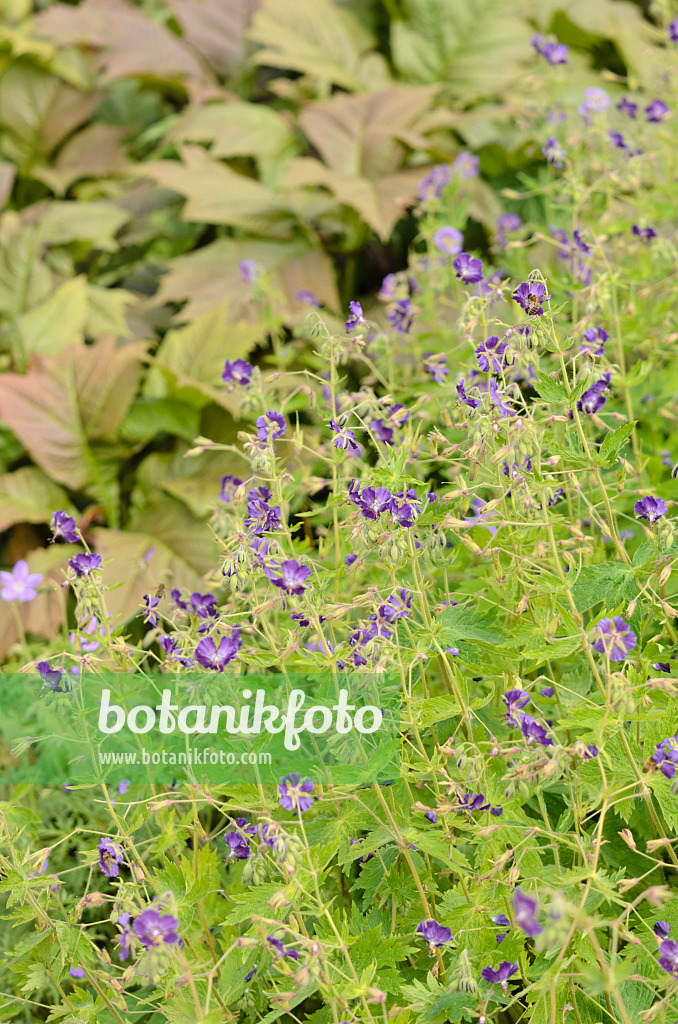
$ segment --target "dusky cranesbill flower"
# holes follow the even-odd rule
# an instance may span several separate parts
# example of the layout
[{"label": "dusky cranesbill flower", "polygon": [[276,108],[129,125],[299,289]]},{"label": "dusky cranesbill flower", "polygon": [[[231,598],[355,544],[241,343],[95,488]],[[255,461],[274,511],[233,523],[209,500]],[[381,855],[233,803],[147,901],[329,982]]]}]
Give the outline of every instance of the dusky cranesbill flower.
[{"label": "dusky cranesbill flower", "polygon": [[511,689],[503,694],[501,699],[506,706],[506,719],[509,724],[517,728],[520,728],[520,723],[515,714],[526,706],[530,701],[530,695],[525,690],[519,689]]},{"label": "dusky cranesbill flower", "polygon": [[633,224],[631,230],[634,235],[644,242],[648,242],[657,236],[657,232],[651,226],[641,227],[637,224]]},{"label": "dusky cranesbill flower", "polygon": [[356,440],[355,433],[347,428],[345,424],[340,425],[336,420],[332,419],[328,422],[330,427],[334,432],[333,443],[335,447],[341,450],[350,450],[357,453],[360,452],[360,447]]},{"label": "dusky cranesbill flower", "polygon": [[67,680],[64,680],[64,673],[58,669],[53,669],[47,661],[41,661],[35,664],[44,685],[54,692],[70,692],[70,686]]},{"label": "dusky cranesbill flower", "polygon": [[278,785],[280,805],[287,810],[293,810],[298,809],[299,813],[305,812],[312,806],[313,800],[312,794],[314,787],[313,781],[307,777],[302,782],[300,773],[294,772],[281,778]]},{"label": "dusky cranesbill flower", "polygon": [[635,120],[637,116],[638,105],[628,100],[625,95],[616,105],[616,109],[630,118]]},{"label": "dusky cranesbill flower", "polygon": [[663,121],[669,113],[670,108],[660,99],[654,99],[645,109],[646,120],[651,123],[655,123]]},{"label": "dusky cranesbill flower", "polygon": [[666,514],[667,510],[666,504],[662,498],[656,498],[652,496],[646,496],[635,502],[634,511],[638,517],[645,520],[652,525]]},{"label": "dusky cranesbill flower", "polygon": [[542,152],[548,163],[552,164],[555,168],[562,168],[567,157],[567,152],[560,142],[553,136],[547,139]]},{"label": "dusky cranesbill flower", "polygon": [[553,740],[549,737],[546,729],[533,717],[519,710],[517,717],[521,731],[527,746],[536,743],[544,747],[553,746]]},{"label": "dusky cranesbill flower", "polygon": [[461,252],[463,245],[463,236],[462,232],[455,228],[447,225],[437,229],[433,236],[433,243],[440,251],[448,255],[456,255]]},{"label": "dusky cranesbill flower", "polygon": [[234,385],[247,386],[250,382],[251,376],[254,371],[254,367],[244,359],[240,358],[233,361],[226,359],[222,376],[222,381],[230,385],[229,391]]},{"label": "dusky cranesbill flower", "polygon": [[69,971],[70,977],[80,979],[86,977],[83,968],[78,964],[74,966],[70,966]]},{"label": "dusky cranesbill flower", "polygon": [[489,372],[491,365],[493,373],[500,373],[505,363],[504,354],[508,347],[505,341],[500,341],[499,336],[491,336],[480,342],[475,350],[475,354],[477,358],[479,367],[481,371]]},{"label": "dusky cranesbill flower", "polygon": [[81,552],[69,560],[68,564],[74,571],[78,577],[88,577],[94,571],[101,568],[103,563],[101,556],[95,553],[87,553]]},{"label": "dusky cranesbill flower", "polygon": [[146,949],[179,943],[178,926],[177,918],[169,914],[164,915],[153,909],[149,908],[141,913],[133,922],[134,934]]},{"label": "dusky cranesbill flower", "polygon": [[475,409],[479,407],[481,403],[480,400],[470,397],[466,392],[464,379],[462,379],[456,386],[457,392],[461,401],[471,409]]},{"label": "dusky cranesbill flower", "polygon": [[227,664],[235,659],[241,646],[240,630],[234,629],[230,636],[220,638],[218,646],[212,637],[206,637],[199,641],[195,649],[195,660],[204,668],[219,672],[223,672]]},{"label": "dusky cranesbill flower", "polygon": [[230,473],[222,477],[220,483],[220,489],[219,496],[221,500],[228,504],[232,501],[238,488],[243,484],[243,480]]},{"label": "dusky cranesbill flower", "polygon": [[623,150],[628,150],[629,146],[625,141],[621,132],[610,130],[608,133],[608,137],[612,145]]},{"label": "dusky cranesbill flower", "polygon": [[149,594],[145,594],[142,598],[144,606],[144,622],[148,623],[153,627],[157,626],[158,620],[157,612],[155,610],[159,603],[159,598],[156,596],[152,596]]},{"label": "dusky cranesbill flower", "polygon": [[298,951],[292,948],[286,950],[283,943],[280,939],[271,936],[267,936],[266,939],[269,944],[274,948],[275,952],[274,959],[277,959],[282,956],[293,959],[298,959],[299,955]]},{"label": "dusky cranesbill flower", "polygon": [[461,252],[454,258],[453,265],[457,276],[464,284],[475,284],[479,282],[483,279],[483,263],[479,258],[471,257],[469,253],[465,252]]},{"label": "dusky cranesbill flower", "polygon": [[543,57],[549,64],[554,65],[564,64],[568,63],[567,57],[569,50],[567,45],[553,41],[548,41],[542,35],[535,34],[531,39],[531,44],[537,53]]},{"label": "dusky cranesbill flower", "polygon": [[349,308],[350,312],[345,324],[345,332],[350,333],[360,324],[365,324],[365,321],[361,304],[355,300],[349,301]]},{"label": "dusky cranesbill flower", "polygon": [[449,927],[443,926],[433,919],[428,919],[419,923],[415,931],[415,935],[424,939],[429,945],[432,948],[441,946],[452,940],[452,933]]},{"label": "dusky cranesbill flower", "polygon": [[77,529],[75,519],[62,510],[54,512],[52,526],[53,532],[51,542],[61,538],[68,543],[77,543],[80,538]]},{"label": "dusky cranesbill flower", "polygon": [[445,353],[430,353],[425,357],[424,364],[425,368],[434,383],[443,384],[447,375],[449,375],[449,369],[447,365],[447,357]]},{"label": "dusky cranesbill flower", "polygon": [[497,390],[497,385],[495,379],[490,379],[489,391],[491,400],[494,406],[496,406],[501,414],[502,418],[509,418],[515,414],[511,407],[505,404],[504,403],[507,397],[506,394]]},{"label": "dusky cranesbill flower", "polygon": [[604,355],[604,346],[610,335],[602,328],[597,328],[590,328],[583,332],[583,342],[580,351],[588,353],[593,356],[600,356]]},{"label": "dusky cranesbill flower", "polygon": [[119,873],[119,866],[123,861],[123,856],[121,848],[118,844],[107,838],[102,838],[98,844],[99,864],[101,871],[108,877],[118,877]]},{"label": "dusky cranesbill flower", "polygon": [[311,568],[293,559],[289,559],[282,562],[279,568],[270,569],[266,570],[266,574],[273,585],[287,594],[299,595],[303,593],[309,585],[307,581],[311,574]]},{"label": "dusky cranesbill flower", "polygon": [[518,971],[518,963],[505,960],[499,966],[496,970],[487,965],[481,972],[481,977],[485,980],[494,984],[500,984],[504,993],[506,993],[508,980]]},{"label": "dusky cranesbill flower", "polygon": [[659,964],[664,971],[678,977],[678,942],[667,939],[660,943],[659,948]]},{"label": "dusky cranesbill flower", "polygon": [[270,410],[259,416],[256,421],[257,435],[260,441],[269,442],[276,440],[285,435],[286,431],[286,422],[283,415],[273,410]]},{"label": "dusky cranesbill flower", "polygon": [[653,929],[656,936],[663,940],[668,938],[670,931],[670,926],[668,922],[663,921],[659,921],[654,924]]},{"label": "dusky cranesbill flower", "polygon": [[236,826],[224,833],[224,838],[229,850],[229,858],[234,856],[238,860],[246,860],[251,854],[249,836],[254,835],[254,827],[249,825],[247,819],[243,817],[235,818],[234,825]]},{"label": "dusky cranesbill flower", "polygon": [[26,560],[21,559],[16,562],[11,571],[0,571],[0,581],[2,585],[0,596],[3,600],[8,602],[16,600],[25,603],[34,599],[37,595],[37,587],[43,579],[43,575],[39,573],[30,573]]},{"label": "dusky cranesbill flower", "polygon": [[518,303],[528,316],[542,316],[544,313],[542,303],[550,299],[551,295],[546,293],[546,287],[542,282],[536,281],[527,281],[520,284],[513,293],[512,298]]},{"label": "dusky cranesbill flower", "polygon": [[577,402],[577,409],[588,414],[593,414],[599,411],[605,406],[607,399],[605,393],[611,381],[611,374],[607,371],[585,392]]},{"label": "dusky cranesbill flower", "polygon": [[604,618],[595,626],[592,632],[593,640],[592,647],[599,653],[608,655],[611,661],[623,661],[636,646],[637,640],[636,635],[628,624],[619,615],[611,618]]},{"label": "dusky cranesbill flower", "polygon": [[542,927],[536,919],[536,913],[538,906],[537,901],[526,895],[519,886],[516,890],[512,899],[512,903],[515,924],[529,937],[534,937],[542,932]]},{"label": "dusky cranesbill flower", "polygon": [[652,760],[666,778],[673,779],[676,773],[676,765],[678,765],[678,736],[666,738],[658,743],[652,756]]}]

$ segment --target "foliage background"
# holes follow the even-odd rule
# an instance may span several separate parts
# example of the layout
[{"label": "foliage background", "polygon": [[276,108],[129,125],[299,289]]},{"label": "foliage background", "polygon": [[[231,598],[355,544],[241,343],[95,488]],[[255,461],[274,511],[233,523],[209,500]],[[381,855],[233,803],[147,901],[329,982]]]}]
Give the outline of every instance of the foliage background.
[{"label": "foliage background", "polygon": [[[471,183],[467,232],[473,244],[486,247],[506,191],[542,162],[539,148],[519,114],[536,82],[529,39],[534,31],[553,31],[574,48],[567,88],[579,92],[605,68],[651,90],[658,72],[647,46],[658,34],[639,5],[620,0],[383,0],[141,0],[85,0],[78,4],[2,0],[0,4],[0,519],[3,564],[25,556],[32,570],[59,580],[68,553],[45,546],[51,509],[72,511],[106,561],[112,612],[127,619],[136,613],[142,594],[163,580],[193,586],[214,563],[214,548],[203,524],[223,473],[238,470],[237,455],[183,458],[198,434],[229,443],[237,431],[239,405],[218,380],[225,357],[248,356],[266,366],[275,336],[300,339],[287,353],[291,369],[309,363],[299,289],[312,289],[332,314],[344,311],[349,298],[373,294],[386,273],[403,267],[416,230],[410,211],[425,169],[470,149],[480,157],[482,176]],[[62,619],[59,599],[52,593],[22,608],[24,629],[50,637]],[[237,271],[241,259],[256,259],[266,270],[276,301],[256,303]],[[0,608],[0,655],[17,640],[17,624],[7,606]]]}]

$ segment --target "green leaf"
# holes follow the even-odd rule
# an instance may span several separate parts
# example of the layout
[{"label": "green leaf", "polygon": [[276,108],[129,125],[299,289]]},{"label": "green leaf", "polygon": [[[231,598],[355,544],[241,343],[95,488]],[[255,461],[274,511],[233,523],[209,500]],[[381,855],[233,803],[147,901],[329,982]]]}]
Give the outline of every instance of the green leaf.
[{"label": "green leaf", "polygon": [[631,600],[637,593],[635,582],[634,570],[622,563],[612,562],[605,562],[583,567],[571,589],[577,610],[581,612],[588,610],[603,601],[607,610],[611,610],[622,602]]},{"label": "green leaf", "polygon": [[171,398],[139,398],[134,401],[118,431],[118,436],[127,443],[147,443],[161,433],[168,433],[192,442],[199,433],[200,418],[199,411],[194,405]]},{"label": "green leaf", "polygon": [[613,432],[607,434],[602,443],[598,453],[598,460],[600,464],[605,463],[610,466],[616,459],[619,452],[625,442],[632,434],[637,421],[633,421],[619,427]]},{"label": "green leaf", "polygon": [[549,402],[562,404],[568,402],[569,398],[567,390],[563,385],[556,382],[547,374],[541,371],[537,371],[537,380],[532,382],[535,389],[541,398]]},{"label": "green leaf", "polygon": [[494,612],[488,612],[484,613],[472,607],[455,606],[445,609],[438,620],[444,628],[443,636],[444,642],[441,646],[452,645],[453,640],[476,640],[491,644],[498,644],[507,639],[506,634],[494,624]]},{"label": "green leaf", "polygon": [[43,302],[22,315],[15,321],[25,353],[55,354],[72,345],[82,344],[84,342],[88,303],[84,276],[79,276],[66,282],[58,288]]},{"label": "green leaf", "polygon": [[43,471],[36,467],[24,467],[12,472],[0,476],[0,533],[16,523],[48,523],[56,510],[72,511],[69,499],[65,490],[47,476]]}]

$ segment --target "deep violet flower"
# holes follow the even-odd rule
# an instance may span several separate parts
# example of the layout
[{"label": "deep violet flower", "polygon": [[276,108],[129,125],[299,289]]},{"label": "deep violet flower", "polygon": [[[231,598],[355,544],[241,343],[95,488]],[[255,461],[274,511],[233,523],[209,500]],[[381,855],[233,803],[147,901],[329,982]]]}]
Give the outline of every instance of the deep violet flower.
[{"label": "deep violet flower", "polygon": [[244,359],[239,358],[234,361],[226,360],[222,374],[222,381],[228,384],[232,387],[238,385],[243,387],[249,385],[251,376],[254,371],[254,367]]},{"label": "deep violet flower", "polygon": [[440,198],[443,188],[451,181],[452,173],[450,165],[446,164],[440,164],[433,167],[429,174],[420,181],[418,187],[418,199],[422,202],[432,199]]},{"label": "deep violet flower", "polygon": [[221,478],[220,485],[220,491],[219,496],[221,500],[228,504],[232,501],[238,488],[243,484],[243,480],[232,474],[227,474]]},{"label": "deep violet flower", "polygon": [[69,560],[68,564],[75,572],[78,577],[88,577],[93,571],[101,568],[103,563],[101,556],[95,553],[87,553],[81,552]]},{"label": "deep violet flower", "polygon": [[666,939],[659,946],[659,964],[664,971],[678,977],[678,942]]},{"label": "deep violet flower", "polygon": [[342,450],[350,450],[354,452],[360,452],[360,447],[356,440],[355,433],[332,418],[329,422],[330,427],[334,432],[333,443],[336,448]]},{"label": "deep violet flower", "polygon": [[256,422],[257,430],[257,435],[260,441],[271,442],[285,435],[286,431],[286,423],[284,418],[280,413],[270,410],[258,417]]},{"label": "deep violet flower", "polygon": [[654,99],[644,110],[647,122],[655,123],[660,122],[666,118],[669,113],[669,108],[661,99]]},{"label": "deep violet flower", "polygon": [[311,574],[311,568],[295,560],[290,559],[282,562],[279,569],[267,570],[266,574],[274,586],[288,594],[302,594],[308,587],[308,579]]},{"label": "deep violet flower", "polygon": [[162,915],[154,909],[146,909],[133,921],[133,929],[137,938],[146,949],[166,945],[176,944],[179,942],[177,918],[172,915]]},{"label": "deep violet flower", "polygon": [[524,893],[521,888],[517,888],[512,899],[512,905],[514,912],[514,916],[515,924],[529,937],[533,937],[542,932],[542,927],[537,921],[535,916],[538,906],[537,901],[531,898]]},{"label": "deep violet flower", "polygon": [[495,380],[491,378],[489,389],[490,397],[493,405],[496,406],[501,414],[502,418],[508,418],[516,414],[515,413],[510,406],[503,404],[507,397],[506,394],[497,390],[497,385]]},{"label": "deep violet flower", "polygon": [[668,938],[670,931],[670,926],[668,922],[662,921],[657,921],[653,927],[653,930],[656,936],[663,940]]},{"label": "deep violet flower", "polygon": [[83,968],[78,964],[69,968],[69,973],[70,977],[80,979],[86,977]]},{"label": "deep violet flower", "polygon": [[631,230],[634,235],[644,242],[648,242],[657,236],[657,232],[651,226],[641,227],[637,224],[633,224]]},{"label": "deep violet flower", "polygon": [[101,871],[108,877],[118,877],[119,873],[119,866],[123,861],[123,855],[120,846],[111,840],[103,837],[98,844],[99,864]]},{"label": "deep violet flower", "polygon": [[453,265],[457,276],[464,284],[475,284],[479,282],[483,279],[483,264],[481,260],[465,252],[461,252],[455,258]]},{"label": "deep violet flower", "polygon": [[413,308],[409,298],[404,298],[397,301],[391,310],[387,313],[387,319],[391,327],[399,333],[406,334],[410,331],[413,321]]},{"label": "deep violet flower", "polygon": [[291,948],[286,950],[281,940],[271,936],[266,937],[268,943],[275,949],[275,959],[284,956],[295,960],[299,958],[299,954],[297,950]]},{"label": "deep violet flower", "polygon": [[593,414],[601,410],[606,404],[607,398],[605,393],[610,383],[611,377],[610,373],[606,372],[585,392],[577,402],[577,409],[588,414]]},{"label": "deep violet flower", "polygon": [[302,782],[300,774],[295,772],[281,778],[278,785],[280,803],[283,808],[290,811],[298,809],[299,813],[305,812],[312,806],[313,800],[312,794],[314,787],[313,781],[307,777]]},{"label": "deep violet flower", "polygon": [[350,312],[345,324],[345,329],[346,333],[350,333],[355,330],[359,324],[365,324],[362,307],[358,301],[353,300],[349,302],[349,308]]},{"label": "deep violet flower", "polygon": [[474,409],[478,408],[481,404],[479,400],[469,397],[465,389],[465,383],[462,379],[456,386],[457,392],[461,401],[470,408]]},{"label": "deep violet flower", "polygon": [[435,811],[429,810],[424,813],[424,817],[434,824],[437,824],[437,815]]},{"label": "deep violet flower", "polygon": [[53,532],[51,540],[62,539],[68,543],[77,543],[80,538],[77,529],[75,519],[70,516],[64,511],[56,511],[53,516],[52,526]]},{"label": "deep violet flower", "polygon": [[552,746],[554,741],[549,737],[545,728],[533,717],[521,711],[517,716],[522,734],[528,746],[535,743],[545,747]]},{"label": "deep violet flower", "polygon": [[636,635],[628,624],[619,615],[611,618],[604,618],[594,627],[592,634],[595,638],[591,646],[601,654],[607,653],[611,661],[623,661],[636,646],[637,640]]},{"label": "deep violet flower", "polygon": [[555,168],[562,168],[567,157],[567,153],[563,146],[555,137],[551,136],[547,140],[542,150],[542,152],[548,163],[552,164]]},{"label": "deep violet flower", "polygon": [[604,355],[604,346],[610,335],[602,328],[590,328],[583,332],[583,336],[584,340],[580,351],[588,353],[593,356],[600,356]]},{"label": "deep violet flower", "polygon": [[617,110],[618,110],[630,118],[635,120],[637,115],[638,105],[628,100],[625,95],[616,105]]},{"label": "deep violet flower", "polygon": [[520,723],[516,716],[516,712],[525,707],[530,701],[530,695],[525,690],[519,689],[511,689],[502,695],[502,700],[506,706],[506,719],[509,724],[517,728],[520,728]]},{"label": "deep violet flower", "polygon": [[548,41],[540,35],[534,35],[531,39],[531,44],[537,53],[543,57],[549,64],[554,65],[564,64],[568,63],[567,56],[570,49],[564,44],[552,41]]},{"label": "deep violet flower", "polygon": [[443,384],[450,372],[447,363],[447,357],[445,353],[429,353],[425,358],[424,363],[424,367],[431,377],[431,379],[434,383]]},{"label": "deep violet flower", "polygon": [[224,833],[224,838],[229,849],[229,857],[234,857],[238,860],[243,860],[248,858],[251,853],[248,836],[254,834],[253,827],[248,824],[247,819],[239,817],[235,819],[235,828],[230,829]]},{"label": "deep violet flower", "polygon": [[55,692],[67,692],[71,689],[67,681],[63,687],[62,682],[65,673],[58,669],[53,669],[47,661],[41,661],[35,664],[44,685]]},{"label": "deep violet flower", "polygon": [[678,16],[668,24],[668,30],[669,36],[672,42],[678,43]]},{"label": "deep violet flower", "polygon": [[504,993],[507,991],[507,985],[508,981],[518,970],[518,963],[504,960],[495,971],[489,965],[482,969],[481,974],[483,979],[494,984],[500,984]]},{"label": "deep violet flower", "polygon": [[504,355],[508,347],[505,341],[500,341],[499,336],[490,336],[480,343],[475,350],[475,354],[477,358],[480,371],[489,372],[491,366],[491,372],[496,373],[500,373],[505,363]]},{"label": "deep violet flower", "polygon": [[652,760],[666,778],[673,779],[676,773],[676,766],[678,763],[678,736],[666,738],[658,743],[652,756]]},{"label": "deep violet flower", "polygon": [[311,289],[300,289],[296,294],[297,300],[304,305],[311,308],[322,308],[322,303],[316,294]]},{"label": "deep violet flower", "polygon": [[450,927],[442,926],[432,918],[419,923],[415,931],[415,935],[425,939],[431,947],[435,947],[440,946],[452,940],[452,933]]},{"label": "deep violet flower", "polygon": [[542,303],[550,299],[551,295],[546,293],[546,287],[542,282],[536,281],[527,281],[520,284],[512,294],[512,298],[518,303],[528,316],[540,316],[544,314]]},{"label": "deep violet flower", "polygon": [[666,504],[662,498],[657,498],[650,496],[646,496],[636,502],[634,506],[634,511],[638,517],[645,520],[651,525],[666,514],[667,510]]},{"label": "deep violet flower", "polygon": [[214,638],[204,637],[197,645],[195,651],[195,660],[204,668],[219,672],[223,672],[227,664],[236,658],[241,645],[240,631],[235,629],[229,637],[221,637],[217,648]]}]

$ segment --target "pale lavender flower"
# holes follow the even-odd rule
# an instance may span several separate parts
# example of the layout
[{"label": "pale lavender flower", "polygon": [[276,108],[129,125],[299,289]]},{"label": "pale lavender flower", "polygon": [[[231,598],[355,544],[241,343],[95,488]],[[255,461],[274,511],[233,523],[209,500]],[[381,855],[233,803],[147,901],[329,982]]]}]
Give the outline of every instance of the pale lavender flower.
[{"label": "pale lavender flower", "polygon": [[239,269],[241,278],[245,284],[253,284],[257,279],[261,277],[262,270],[256,260],[252,259],[244,259],[239,262]]},{"label": "pale lavender flower", "polygon": [[162,915],[154,909],[146,909],[133,921],[133,929],[136,937],[146,949],[154,948],[165,945],[177,944],[179,940],[177,918],[172,915]]},{"label": "pale lavender flower", "polygon": [[542,927],[537,921],[535,916],[538,906],[537,901],[524,894],[521,888],[517,888],[512,899],[512,903],[514,914],[515,924],[523,930],[528,937],[534,937],[542,932]]},{"label": "pale lavender flower", "polygon": [[314,787],[313,781],[307,777],[302,782],[300,774],[295,772],[281,778],[278,787],[281,806],[288,811],[298,809],[299,813],[305,812],[312,806],[313,800],[312,794]]},{"label": "pale lavender flower", "polygon": [[457,277],[466,284],[475,284],[483,280],[483,263],[479,258],[471,257],[467,252],[461,252],[456,257],[453,264]]},{"label": "pale lavender flower", "polygon": [[557,168],[562,168],[567,157],[567,153],[563,146],[555,137],[551,136],[547,140],[542,150],[543,155],[550,164]]},{"label": "pale lavender flower", "polygon": [[456,255],[462,250],[463,244],[463,233],[457,229],[450,226],[443,226],[436,231],[433,236],[433,241],[436,247],[442,252],[448,255]]},{"label": "pale lavender flower", "polygon": [[637,639],[636,635],[628,624],[619,615],[611,618],[604,618],[594,627],[592,634],[595,638],[591,646],[601,654],[607,653],[611,661],[615,662],[625,660],[629,653],[636,647]]},{"label": "pale lavender flower", "polygon": [[479,176],[479,157],[468,152],[463,151],[457,156],[452,165],[452,172],[465,181]]},{"label": "pale lavender flower", "polygon": [[365,324],[362,307],[358,301],[353,300],[349,302],[350,313],[345,324],[345,329],[346,333],[351,333],[359,324]]},{"label": "pale lavender flower", "polygon": [[43,579],[43,575],[39,573],[30,573],[26,560],[21,559],[16,562],[11,571],[0,571],[0,581],[2,585],[0,596],[6,602],[17,600],[24,603],[29,602],[37,596],[37,587]]}]

